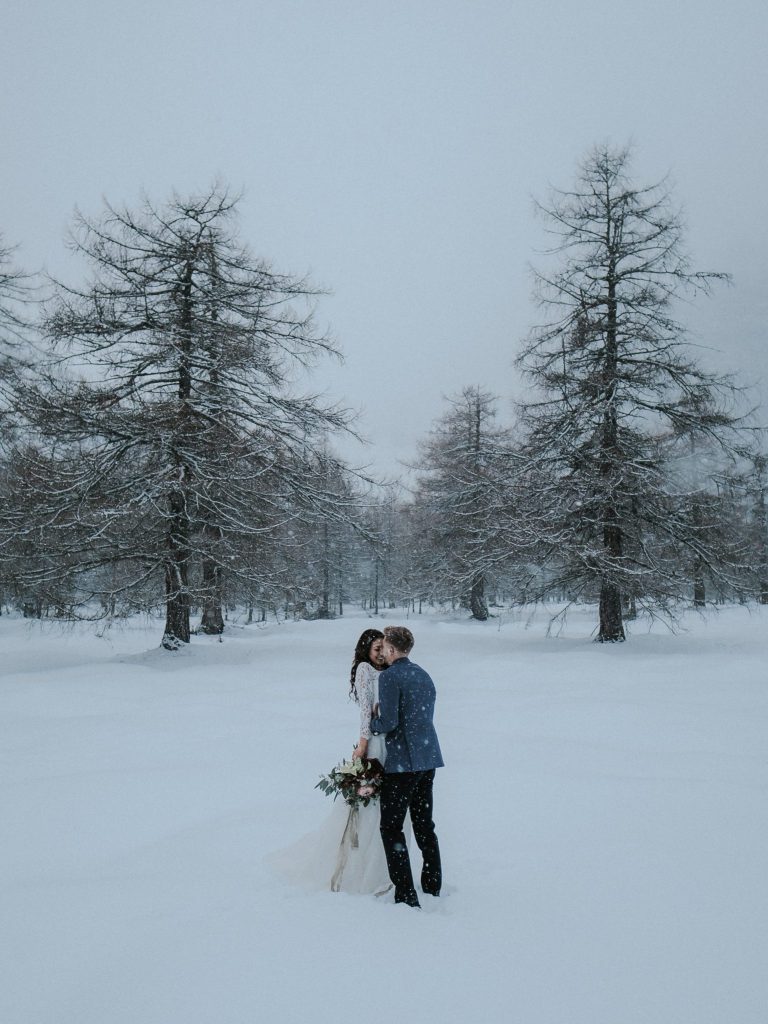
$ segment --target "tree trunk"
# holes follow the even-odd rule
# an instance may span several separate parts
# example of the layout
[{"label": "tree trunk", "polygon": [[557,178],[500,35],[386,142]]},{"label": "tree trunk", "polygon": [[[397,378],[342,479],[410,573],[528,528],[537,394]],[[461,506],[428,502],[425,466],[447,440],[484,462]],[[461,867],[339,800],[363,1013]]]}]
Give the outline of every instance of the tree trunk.
[{"label": "tree trunk", "polygon": [[[167,554],[165,559],[166,625],[161,644],[166,650],[178,650],[182,643],[190,643],[190,596],[189,592],[190,526],[186,497],[186,488],[191,475],[180,456],[175,453],[178,486],[170,492],[166,542]],[[193,264],[191,258],[186,265],[181,291],[182,298],[180,312],[178,382],[179,422],[188,428],[190,415],[191,379],[192,292]]]},{"label": "tree trunk", "polygon": [[170,497],[170,515],[166,540],[167,554],[165,564],[166,624],[161,646],[168,650],[178,650],[182,643],[190,643],[190,597],[188,583],[189,561],[189,525],[184,494],[176,490]]},{"label": "tree trunk", "polygon": [[190,642],[190,617],[189,596],[186,586],[186,567],[179,564],[167,563],[166,568],[166,623],[161,645],[167,650],[175,651],[179,649],[182,644]]},{"label": "tree trunk", "polygon": [[486,621],[489,616],[487,604],[485,598],[485,580],[483,574],[477,574],[472,581],[470,593],[470,607],[473,618],[479,621]]},{"label": "tree trunk", "polygon": [[[696,555],[694,559],[693,570],[693,607],[704,607],[706,603],[706,592],[704,578],[704,564],[702,558]],[[692,517],[692,522],[695,542],[700,542],[702,530],[702,512],[697,494],[693,496]],[[692,439],[691,446],[692,454],[695,458],[696,453],[695,444]]]},{"label": "tree trunk", "polygon": [[694,577],[693,600],[694,607],[706,607],[706,591],[704,579],[698,559],[694,569]]},{"label": "tree trunk", "polygon": [[207,558],[202,565],[203,584],[206,589],[206,595],[204,600],[199,632],[210,635],[217,635],[223,633],[224,629],[221,601],[221,570]]},{"label": "tree trunk", "polygon": [[599,609],[599,619],[600,627],[596,642],[623,642],[625,638],[622,615],[621,596],[619,589],[611,582],[604,580],[601,586]]},{"label": "tree trunk", "polygon": [[327,522],[323,523],[323,555],[324,553],[322,588],[320,606],[318,612],[318,618],[325,619],[331,619],[330,602],[330,593],[331,585],[329,560],[330,556],[329,549],[329,530]]},{"label": "tree trunk", "polygon": [[624,621],[631,621],[637,619],[637,610],[636,599],[634,595],[630,595],[629,597],[624,596],[623,607],[623,615]]},{"label": "tree trunk", "polygon": [[[601,473],[604,483],[606,504],[603,511],[603,544],[611,563],[622,557],[623,537],[617,509],[613,483],[616,464],[621,460],[618,444],[618,426],[616,408],[616,392],[618,368],[618,350],[616,280],[615,262],[613,257],[609,263],[607,278],[607,319],[604,363],[604,397],[605,405],[601,446]],[[598,642],[618,642],[626,640],[623,625],[621,594],[618,585],[603,576],[601,581]],[[610,217],[606,227],[608,248],[613,246],[613,226]]]},{"label": "tree trunk", "polygon": [[216,547],[221,540],[222,532],[220,528],[209,523],[205,526],[204,537],[208,553],[202,560],[203,607],[199,632],[210,635],[220,635],[224,630],[224,621],[222,611],[222,571],[214,558],[210,556],[211,549]]},{"label": "tree trunk", "polygon": [[[601,584],[599,610],[599,632],[597,638],[597,642],[620,642],[626,640],[623,624],[622,602],[620,588],[612,581],[603,577]],[[615,509],[611,508],[606,511],[603,526],[604,546],[612,560],[620,558],[622,554],[622,534]]]}]

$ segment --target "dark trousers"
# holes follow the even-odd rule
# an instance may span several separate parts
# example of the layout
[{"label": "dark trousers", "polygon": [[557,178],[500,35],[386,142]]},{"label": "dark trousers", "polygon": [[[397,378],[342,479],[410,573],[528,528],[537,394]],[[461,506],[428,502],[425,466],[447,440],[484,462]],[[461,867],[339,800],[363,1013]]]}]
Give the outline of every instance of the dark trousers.
[{"label": "dark trousers", "polygon": [[433,785],[436,769],[418,772],[385,773],[380,796],[381,823],[380,828],[387,861],[389,875],[395,889],[395,902],[418,906],[407,846],[403,830],[405,815],[409,810],[415,839],[423,856],[421,883],[423,892],[435,896],[439,895],[442,879],[439,847],[433,820]]}]

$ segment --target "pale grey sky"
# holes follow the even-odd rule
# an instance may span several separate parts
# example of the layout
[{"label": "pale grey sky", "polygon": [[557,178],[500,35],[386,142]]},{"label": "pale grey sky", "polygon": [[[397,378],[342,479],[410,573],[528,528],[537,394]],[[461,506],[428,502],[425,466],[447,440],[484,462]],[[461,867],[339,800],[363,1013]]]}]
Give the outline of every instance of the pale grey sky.
[{"label": "pale grey sky", "polygon": [[763,0],[584,0],[246,0],[158,0],[120,4],[106,0],[14,0],[6,3],[0,27],[1,228],[24,266],[77,276],[62,240],[74,206],[95,215],[104,196],[114,203],[134,203],[143,189],[160,202],[173,190],[193,193],[218,177],[246,193],[241,208],[243,238],[279,269],[309,275],[334,292],[318,307],[347,356],[344,367],[326,367],[318,377],[333,395],[363,410],[359,426],[374,447],[346,453],[391,473],[443,410],[442,396],[477,382],[507,400],[518,384],[511,364],[520,341],[536,318],[527,268],[546,241],[530,202],[551,184],[570,186],[578,162],[596,142],[633,143],[636,179],[649,184],[671,171],[677,199],[685,206],[695,266],[732,272],[736,284],[692,308],[687,319],[718,365],[740,370],[752,381],[768,375],[765,227],[768,220],[768,60],[768,10]]}]

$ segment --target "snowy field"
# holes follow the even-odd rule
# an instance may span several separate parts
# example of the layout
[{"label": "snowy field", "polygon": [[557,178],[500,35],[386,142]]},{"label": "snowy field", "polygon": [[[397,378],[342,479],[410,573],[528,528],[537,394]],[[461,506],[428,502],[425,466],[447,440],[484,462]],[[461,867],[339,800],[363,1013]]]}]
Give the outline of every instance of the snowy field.
[{"label": "snowy field", "polygon": [[98,638],[90,632],[0,618],[1,930],[0,1021],[4,1024],[380,1024],[503,1022],[526,1024],[766,1024],[768,1009],[768,617],[754,610],[728,609],[706,622],[691,615],[680,636],[636,626],[628,645],[600,647],[588,641],[591,619],[575,614],[559,639],[545,639],[543,615],[531,623],[520,614],[484,624],[416,615],[409,620],[418,640],[412,657],[432,673],[438,688],[437,725],[447,766],[437,773],[435,817],[443,851],[446,893],[419,913],[369,897],[297,891],[272,872],[270,856],[322,822],[331,803],[313,788],[318,776],[349,751],[357,735],[356,708],[345,700],[354,640],[371,621],[355,614],[341,620],[234,629],[222,643],[201,637],[177,656],[158,650],[159,624],[133,623]]}]

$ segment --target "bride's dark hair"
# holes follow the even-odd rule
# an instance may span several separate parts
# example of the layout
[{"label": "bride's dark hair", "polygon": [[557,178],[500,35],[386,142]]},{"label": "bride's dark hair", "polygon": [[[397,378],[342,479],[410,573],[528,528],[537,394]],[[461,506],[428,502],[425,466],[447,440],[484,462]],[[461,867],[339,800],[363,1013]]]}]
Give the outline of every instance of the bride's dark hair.
[{"label": "bride's dark hair", "polygon": [[358,665],[362,662],[366,662],[370,664],[370,646],[378,639],[383,639],[384,635],[383,632],[377,629],[368,629],[363,632],[357,642],[355,649],[350,678],[350,689],[349,694],[352,699],[358,702],[358,696],[355,685],[355,678]]}]

